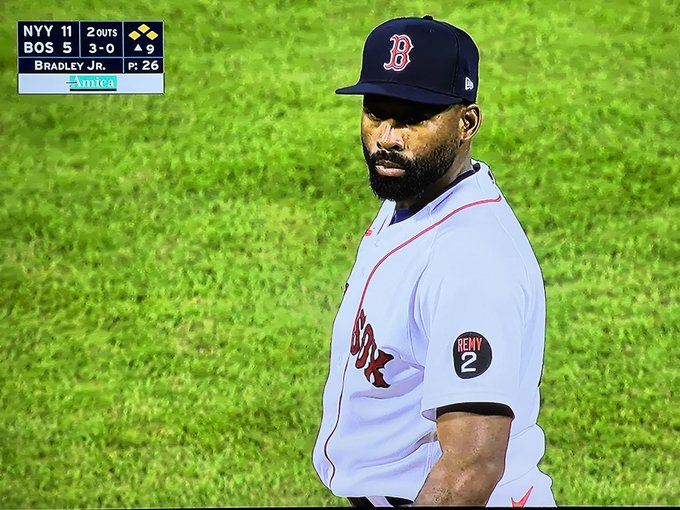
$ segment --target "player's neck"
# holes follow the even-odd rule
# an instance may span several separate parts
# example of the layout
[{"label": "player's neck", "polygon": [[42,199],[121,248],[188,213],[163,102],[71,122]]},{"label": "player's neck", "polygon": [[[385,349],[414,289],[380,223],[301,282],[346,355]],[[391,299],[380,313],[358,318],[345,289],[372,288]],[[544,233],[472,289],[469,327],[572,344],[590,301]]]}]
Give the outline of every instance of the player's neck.
[{"label": "player's neck", "polygon": [[448,185],[452,182],[462,173],[472,168],[472,165],[469,148],[456,158],[448,171],[440,178],[429,186],[419,195],[402,200],[396,202],[396,208],[403,209],[417,207],[422,207],[436,198],[446,189]]}]

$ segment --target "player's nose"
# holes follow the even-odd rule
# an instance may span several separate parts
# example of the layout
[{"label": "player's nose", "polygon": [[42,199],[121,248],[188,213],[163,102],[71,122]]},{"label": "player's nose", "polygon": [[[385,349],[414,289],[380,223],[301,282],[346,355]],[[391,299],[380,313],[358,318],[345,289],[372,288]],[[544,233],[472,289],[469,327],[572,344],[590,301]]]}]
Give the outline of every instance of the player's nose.
[{"label": "player's nose", "polygon": [[390,151],[403,150],[403,140],[400,135],[399,130],[394,128],[389,122],[383,122],[380,128],[381,131],[377,140],[377,144],[379,149]]}]

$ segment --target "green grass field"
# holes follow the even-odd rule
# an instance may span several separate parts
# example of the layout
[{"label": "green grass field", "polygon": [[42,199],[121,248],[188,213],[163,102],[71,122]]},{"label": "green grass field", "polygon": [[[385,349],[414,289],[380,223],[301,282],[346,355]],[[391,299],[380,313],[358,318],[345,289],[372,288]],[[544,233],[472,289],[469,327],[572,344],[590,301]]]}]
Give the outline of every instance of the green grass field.
[{"label": "green grass field", "polygon": [[[282,1],[78,0],[58,3],[3,0],[0,11],[0,333],[0,508],[347,505],[323,488],[310,465],[328,362],[330,329],[360,238],[379,205],[369,189],[358,137],[360,98],[335,96],[334,89],[357,80],[364,38],[374,26],[393,16],[430,14],[465,28],[481,50],[480,101],[485,118],[472,155],[489,163],[531,240],[543,269],[548,297],[547,340],[540,421],[547,434],[547,452],[541,467],[553,477],[555,498],[560,505],[680,505],[680,433],[678,361],[680,357],[680,169],[678,164],[680,4],[671,0],[557,2],[532,0],[436,2]],[[166,88],[165,96],[17,96],[16,91],[16,21],[34,19],[146,19],[165,20]]]}]

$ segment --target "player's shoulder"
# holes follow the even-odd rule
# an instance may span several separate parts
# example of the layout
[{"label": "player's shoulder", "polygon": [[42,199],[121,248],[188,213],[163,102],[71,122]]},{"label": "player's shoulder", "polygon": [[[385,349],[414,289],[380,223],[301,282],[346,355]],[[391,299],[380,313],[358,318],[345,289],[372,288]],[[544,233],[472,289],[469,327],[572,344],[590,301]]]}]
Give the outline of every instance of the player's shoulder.
[{"label": "player's shoulder", "polygon": [[520,266],[524,264],[524,255],[519,244],[498,221],[489,216],[482,221],[472,224],[453,223],[439,229],[430,248],[429,265],[444,265],[449,266],[456,264],[465,270],[475,266],[506,268],[513,266]]},{"label": "player's shoulder", "polygon": [[435,237],[430,248],[428,265],[439,268],[446,267],[462,271],[473,271],[478,268],[488,271],[516,271],[524,274],[526,264],[532,263],[533,252],[524,232],[501,192],[497,187],[495,197],[488,196],[467,202],[471,205],[464,210],[458,207],[461,212],[457,218],[452,217],[449,221],[444,221],[436,228]]},{"label": "player's shoulder", "polygon": [[456,292],[461,289],[470,294],[468,289],[478,289],[474,292],[492,291],[495,295],[521,295],[527,289],[533,288],[537,272],[534,268],[534,264],[525,254],[521,253],[503,230],[494,228],[474,228],[479,226],[458,224],[442,230],[431,245],[418,288],[427,295],[429,289],[445,289]]},{"label": "player's shoulder", "polygon": [[502,192],[488,166],[482,162],[478,162],[480,166],[478,171],[471,177],[462,182],[460,189],[446,197],[433,211],[433,218],[437,227],[437,242],[441,244],[451,243],[458,244],[462,239],[488,246],[502,246],[508,243],[526,243],[526,236],[514,212]]}]

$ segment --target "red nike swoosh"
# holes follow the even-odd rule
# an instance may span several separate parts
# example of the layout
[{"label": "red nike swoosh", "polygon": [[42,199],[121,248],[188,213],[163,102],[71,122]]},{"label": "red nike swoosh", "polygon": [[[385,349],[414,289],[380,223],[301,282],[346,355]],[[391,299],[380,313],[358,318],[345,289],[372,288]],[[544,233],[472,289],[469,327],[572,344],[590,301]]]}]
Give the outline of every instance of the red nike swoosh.
[{"label": "red nike swoosh", "polygon": [[518,501],[516,501],[511,497],[512,508],[513,507],[524,507],[533,489],[533,486],[531,486],[524,496]]}]

